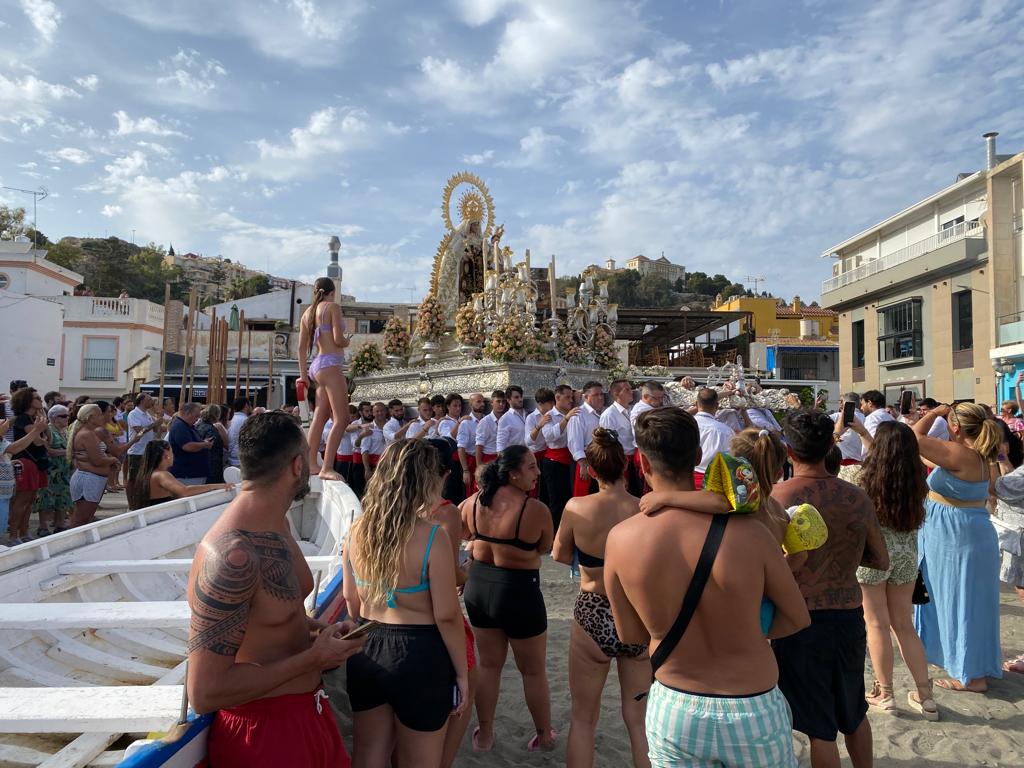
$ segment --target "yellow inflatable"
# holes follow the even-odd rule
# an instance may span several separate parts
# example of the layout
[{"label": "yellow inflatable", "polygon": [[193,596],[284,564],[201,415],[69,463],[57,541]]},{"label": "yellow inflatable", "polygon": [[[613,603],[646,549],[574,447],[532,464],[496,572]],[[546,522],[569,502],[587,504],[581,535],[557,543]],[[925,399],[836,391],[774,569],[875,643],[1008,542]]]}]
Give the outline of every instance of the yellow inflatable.
[{"label": "yellow inflatable", "polygon": [[787,555],[816,549],[822,546],[828,539],[828,531],[827,526],[817,509],[812,505],[804,503],[787,509],[790,520],[786,530],[783,542],[783,550]]}]

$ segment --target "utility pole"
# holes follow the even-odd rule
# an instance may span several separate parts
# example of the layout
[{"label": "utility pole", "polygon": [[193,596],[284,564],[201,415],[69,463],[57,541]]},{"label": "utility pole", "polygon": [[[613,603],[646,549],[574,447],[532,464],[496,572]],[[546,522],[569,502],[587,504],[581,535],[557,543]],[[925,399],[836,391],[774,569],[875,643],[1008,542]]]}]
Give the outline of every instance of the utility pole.
[{"label": "utility pole", "polygon": [[745,279],[748,283],[752,282],[754,286],[753,290],[755,295],[759,294],[758,293],[758,287],[761,282],[766,282],[766,278],[763,276],[753,276],[747,275]]},{"label": "utility pole", "polygon": [[31,195],[33,196],[33,248],[38,248],[37,201],[45,199],[48,195],[48,190],[44,187],[40,186],[38,190],[30,190],[5,186],[0,186],[0,188]]}]

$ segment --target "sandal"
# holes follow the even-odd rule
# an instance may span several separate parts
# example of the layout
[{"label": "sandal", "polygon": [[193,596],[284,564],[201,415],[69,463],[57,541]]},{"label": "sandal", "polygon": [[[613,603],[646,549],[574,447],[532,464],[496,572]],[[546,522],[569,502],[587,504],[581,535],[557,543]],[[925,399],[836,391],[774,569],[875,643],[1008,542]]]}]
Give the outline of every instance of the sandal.
[{"label": "sandal", "polygon": [[472,745],[472,751],[475,753],[485,753],[490,751],[493,747],[493,743],[487,747],[481,747],[479,740],[480,727],[476,727],[473,732],[471,737]]},{"label": "sandal", "polygon": [[1009,659],[1003,663],[1002,667],[1004,671],[1012,672],[1020,674],[1024,674],[1024,654],[1012,659]]},{"label": "sandal", "polygon": [[43,528],[41,527],[36,530],[36,538],[40,538],[51,535],[51,531],[47,528]]},{"label": "sandal", "polygon": [[528,743],[526,748],[528,752],[543,751],[553,751],[554,747],[554,741],[556,737],[556,733],[553,728],[548,730],[553,744],[549,747],[545,747],[541,745],[541,733],[537,733]]},{"label": "sandal", "polygon": [[896,714],[896,705],[894,697],[892,685],[883,685],[878,680],[874,680],[870,691],[865,698],[869,706],[882,711],[888,714]]},{"label": "sandal", "polygon": [[963,685],[959,680],[953,679],[940,679],[934,681],[934,684],[943,689],[955,692],[963,692],[983,694],[987,692],[987,684],[982,688],[973,688]]},{"label": "sandal", "polygon": [[931,679],[924,685],[917,685],[917,691],[909,691],[907,697],[908,705],[911,710],[921,715],[928,721],[939,721],[939,713],[933,697]]}]

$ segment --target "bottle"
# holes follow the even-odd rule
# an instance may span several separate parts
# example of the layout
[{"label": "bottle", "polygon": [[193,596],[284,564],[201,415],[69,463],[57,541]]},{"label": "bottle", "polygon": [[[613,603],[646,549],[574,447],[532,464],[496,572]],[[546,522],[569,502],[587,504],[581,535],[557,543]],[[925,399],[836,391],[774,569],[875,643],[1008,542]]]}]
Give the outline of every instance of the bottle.
[{"label": "bottle", "polygon": [[310,420],[310,412],[307,397],[307,384],[301,380],[296,381],[296,391],[300,418],[304,427],[308,427]]}]

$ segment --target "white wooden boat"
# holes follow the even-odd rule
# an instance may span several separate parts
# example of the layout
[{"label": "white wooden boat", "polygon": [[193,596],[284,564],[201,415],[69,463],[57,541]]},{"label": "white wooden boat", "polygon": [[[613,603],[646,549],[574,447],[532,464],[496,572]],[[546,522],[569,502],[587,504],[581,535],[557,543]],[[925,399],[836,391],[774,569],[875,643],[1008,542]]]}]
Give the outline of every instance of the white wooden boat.
[{"label": "white wooden boat", "polygon": [[[185,601],[187,573],[196,546],[230,500],[233,492],[219,491],[125,513],[0,552],[0,732],[0,768],[42,765],[48,768],[79,766],[194,766],[205,753],[205,730],[210,718],[190,718],[188,724],[175,728],[181,713],[189,614]],[[358,500],[343,482],[322,484],[314,476],[310,495],[289,510],[288,522],[313,571],[316,588],[306,607],[329,621],[342,614],[340,547],[351,521],[361,512]],[[174,732],[169,740],[134,749],[126,760],[124,748],[132,735]]]}]

